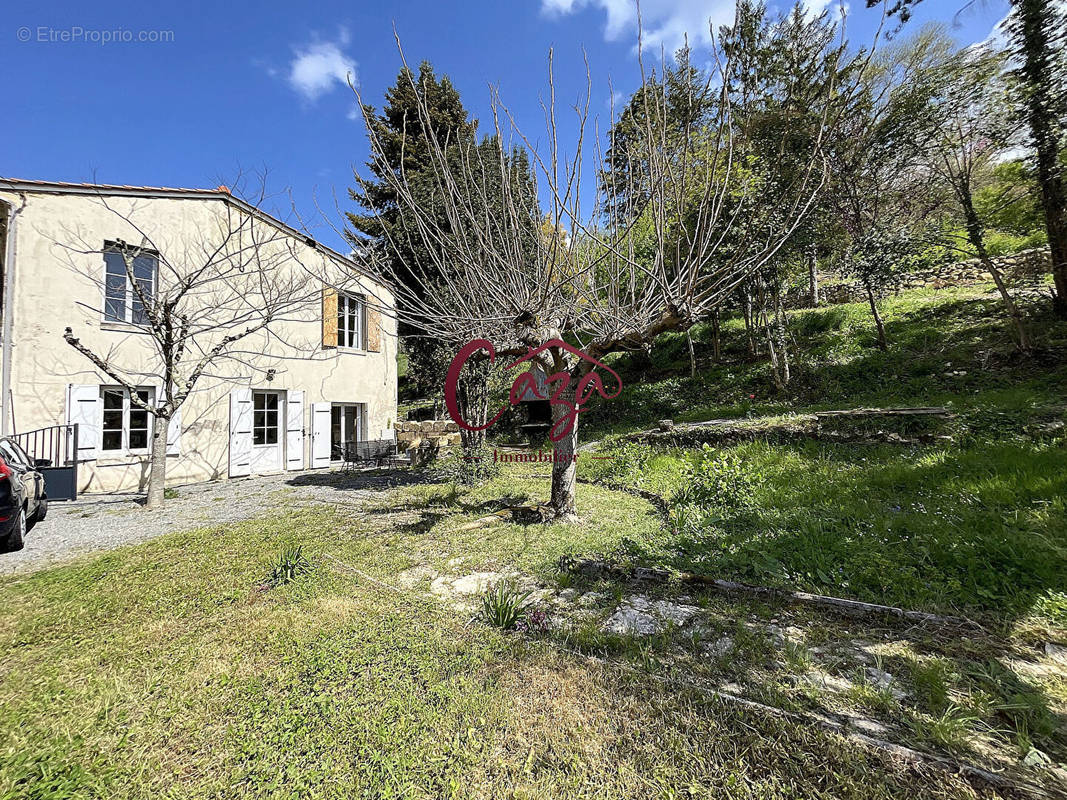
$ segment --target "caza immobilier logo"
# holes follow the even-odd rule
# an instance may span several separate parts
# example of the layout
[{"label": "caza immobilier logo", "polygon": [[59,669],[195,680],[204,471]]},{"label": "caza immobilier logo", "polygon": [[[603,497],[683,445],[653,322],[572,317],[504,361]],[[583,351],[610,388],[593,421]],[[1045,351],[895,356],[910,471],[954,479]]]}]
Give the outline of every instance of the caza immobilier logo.
[{"label": "caza immobilier logo", "polygon": [[[549,439],[556,443],[572,432],[578,416],[595,393],[604,399],[612,399],[618,396],[623,388],[621,378],[614,370],[575,347],[559,339],[553,339],[533,349],[505,367],[509,371],[523,364],[535,364],[539,355],[552,348],[560,348],[593,365],[576,383],[571,400],[572,373],[563,371],[548,374],[542,383],[550,389],[546,397],[539,393],[537,376],[528,369],[518,374],[512,383],[509,393],[509,405],[503,406],[483,425],[474,425],[463,418],[458,401],[458,385],[460,373],[468,360],[480,351],[486,351],[491,365],[496,360],[496,351],[492,343],[484,339],[474,339],[467,343],[452,360],[445,380],[445,403],[450,416],[462,428],[469,431],[485,430],[497,422],[510,406],[514,406],[529,394],[538,399],[549,401],[550,407],[566,409],[566,413],[555,420],[549,431]],[[606,391],[601,376],[597,370],[602,370],[614,380],[615,388],[613,392]],[[568,452],[565,457],[576,460],[577,454]],[[557,460],[558,451],[554,451],[550,459],[537,460]]]}]

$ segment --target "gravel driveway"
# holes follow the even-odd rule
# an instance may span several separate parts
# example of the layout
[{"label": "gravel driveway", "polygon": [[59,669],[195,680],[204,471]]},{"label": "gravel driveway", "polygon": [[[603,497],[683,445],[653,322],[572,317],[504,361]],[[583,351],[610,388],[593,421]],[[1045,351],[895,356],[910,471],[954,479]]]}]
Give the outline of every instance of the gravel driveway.
[{"label": "gravel driveway", "polygon": [[144,494],[85,495],[74,502],[55,502],[50,505],[47,519],[29,530],[24,548],[18,552],[0,553],[0,574],[34,571],[85,552],[105,550],[128,544],[139,543],[167,533],[213,524],[222,524],[261,516],[272,508],[313,503],[355,506],[392,488],[419,480],[418,476],[409,472],[375,473],[313,471],[228,480],[178,487],[176,498],[166,501],[162,509],[149,511],[142,507]]}]

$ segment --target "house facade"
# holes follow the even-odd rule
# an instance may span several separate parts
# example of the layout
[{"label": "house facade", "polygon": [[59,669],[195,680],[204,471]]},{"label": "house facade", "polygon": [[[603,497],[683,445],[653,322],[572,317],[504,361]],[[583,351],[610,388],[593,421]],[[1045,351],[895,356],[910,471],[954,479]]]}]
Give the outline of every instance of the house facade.
[{"label": "house facade", "polygon": [[[211,361],[169,426],[167,448],[167,484],[173,485],[249,475],[330,467],[339,462],[346,443],[394,438],[397,415],[397,347],[394,298],[388,289],[361,273],[358,264],[230,194],[225,188],[202,190],[72,184],[0,179],[0,338],[0,433],[7,435],[77,423],[78,490],[84,492],[139,490],[147,486],[153,419],[136,401],[156,403],[162,390],[162,362],[155,339],[146,330],[144,302],[165,287],[170,275],[214,255],[215,240],[251,264],[272,257],[277,269],[301,269],[309,300],[229,347],[220,358]],[[131,389],[119,385],[64,339],[66,328],[93,352],[137,378]],[[211,319],[216,286],[185,297],[191,318]],[[210,345],[228,334],[204,324],[204,342]],[[201,342],[188,359],[204,355]],[[244,317],[237,312],[233,322],[238,329]]]}]

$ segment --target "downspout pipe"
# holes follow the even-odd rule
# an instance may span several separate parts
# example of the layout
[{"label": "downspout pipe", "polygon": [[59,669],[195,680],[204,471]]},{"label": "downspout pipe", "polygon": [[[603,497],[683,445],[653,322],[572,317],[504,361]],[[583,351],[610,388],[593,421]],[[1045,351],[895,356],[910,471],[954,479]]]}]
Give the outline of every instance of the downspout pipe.
[{"label": "downspout pipe", "polygon": [[16,218],[26,205],[26,194],[20,194],[21,204],[16,208],[8,203],[8,218],[6,234],[6,251],[4,255],[4,277],[2,319],[2,348],[0,374],[0,435],[8,435],[14,432],[11,421],[13,415],[11,390],[13,313],[14,305],[15,270],[17,251]]}]

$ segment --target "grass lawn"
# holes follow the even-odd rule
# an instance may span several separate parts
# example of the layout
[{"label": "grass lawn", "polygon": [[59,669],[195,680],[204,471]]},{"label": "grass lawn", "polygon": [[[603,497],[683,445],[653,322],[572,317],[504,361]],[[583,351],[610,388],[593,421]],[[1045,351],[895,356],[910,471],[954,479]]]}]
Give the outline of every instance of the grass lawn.
[{"label": "grass lawn", "polygon": [[[584,641],[508,634],[475,622],[419,590],[391,591],[332,567],[328,554],[387,583],[412,564],[444,568],[463,558],[461,570],[511,567],[549,578],[562,551],[612,550],[623,538],[651,545],[659,531],[651,506],[625,494],[583,485],[580,502],[599,511],[585,526],[499,526],[490,531],[463,529],[487,498],[538,492],[543,482],[517,474],[458,497],[446,486],[417,487],[404,491],[386,514],[343,519],[326,509],[283,514],[242,524],[183,533],[24,577],[5,579],[0,587],[3,676],[0,686],[0,797],[630,797],[778,796],[893,797],[906,790],[924,797],[971,797],[974,791],[958,777],[906,768],[813,727],[739,711],[703,694],[662,684],[653,670],[589,661],[579,654]],[[264,592],[260,587],[272,554],[294,541],[302,543],[317,568],[295,584]]]}]

